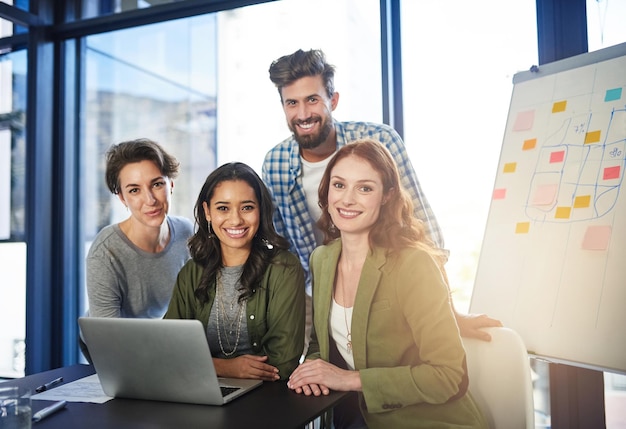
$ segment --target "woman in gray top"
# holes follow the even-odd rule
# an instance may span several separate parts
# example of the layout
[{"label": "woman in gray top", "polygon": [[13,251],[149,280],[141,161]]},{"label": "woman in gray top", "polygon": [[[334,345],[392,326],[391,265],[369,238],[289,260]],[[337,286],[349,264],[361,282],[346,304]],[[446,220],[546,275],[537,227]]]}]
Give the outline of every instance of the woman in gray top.
[{"label": "woman in gray top", "polygon": [[192,257],[180,271],[165,318],[200,320],[204,326],[218,376],[269,380],[286,379],[297,366],[304,346],[304,325],[305,309],[304,272],[298,258],[288,251],[289,243],[275,231],[272,219],[273,206],[269,192],[258,175],[246,164],[236,162],[222,165],[208,176],[196,202],[195,211],[197,231],[189,243]]},{"label": "woman in gray top", "polygon": [[168,216],[174,184],[173,179],[177,177],[179,162],[158,144],[148,139],[139,139],[115,144],[106,152],[106,183],[111,192],[118,196],[130,214],[125,221],[105,227],[99,232],[90,248],[87,258],[87,289],[89,304],[89,315],[95,317],[160,318],[165,314],[171,296],[177,273],[189,258],[187,240],[193,235],[193,224],[186,218]]}]

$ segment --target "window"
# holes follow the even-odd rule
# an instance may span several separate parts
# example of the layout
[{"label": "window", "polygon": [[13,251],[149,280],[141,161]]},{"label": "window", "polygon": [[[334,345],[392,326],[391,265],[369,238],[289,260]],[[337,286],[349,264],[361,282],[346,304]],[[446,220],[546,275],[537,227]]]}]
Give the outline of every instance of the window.
[{"label": "window", "polygon": [[[235,160],[245,162],[260,173],[263,160],[267,151],[290,135],[277,91],[269,79],[268,69],[273,60],[297,50],[322,49],[326,55],[327,61],[336,66],[335,89],[340,95],[338,106],[332,116],[338,120],[382,121],[382,91],[381,87],[379,2],[375,0],[322,0],[315,2],[315,7],[303,8],[301,0],[283,0],[220,13],[218,20],[218,83],[218,164]],[[306,13],[306,21],[301,17]],[[303,30],[303,25],[311,27]]]},{"label": "window", "polygon": [[89,18],[112,14],[119,13],[156,6],[164,4],[177,2],[182,0],[96,0],[82,0],[82,18]]},{"label": "window", "polygon": [[[334,117],[340,120],[351,119],[381,121],[380,42],[378,4],[377,0],[327,0],[308,11],[311,24],[335,28],[334,32],[300,32],[302,10],[300,1],[284,0],[224,12],[90,36],[85,39],[85,83],[83,120],[84,150],[82,168],[85,221],[85,253],[100,228],[122,220],[128,215],[117,198],[111,195],[104,183],[104,153],[111,144],[145,136],[161,143],[181,161],[181,173],[176,182],[172,214],[193,218],[193,206],[200,188],[206,177],[217,165],[234,160],[246,162],[260,173],[263,157],[269,149],[289,135],[277,91],[269,79],[268,68],[274,59],[299,49],[322,48],[330,62],[337,67],[336,88],[342,96]],[[325,12],[332,7],[333,15]]]},{"label": "window", "polygon": [[[446,266],[455,307],[460,313],[468,311],[479,259],[508,112],[513,86],[513,75],[537,63],[537,31],[534,0],[518,0],[509,2],[448,0],[444,2],[401,1],[405,141],[420,182],[441,227],[450,257]],[[531,366],[536,376],[535,385],[536,427],[549,426],[550,403],[546,363],[531,359]]]},{"label": "window", "polygon": [[24,375],[25,303],[26,273],[25,214],[25,190],[26,164],[25,160],[26,66],[26,50],[0,55],[0,270],[3,274],[3,280],[0,284],[0,324],[3,328],[0,333],[0,377],[18,377]]},{"label": "window", "polygon": [[626,42],[626,27],[622,24],[626,18],[626,2],[620,1],[598,0],[586,0],[587,20],[588,46],[589,52]]},{"label": "window", "polygon": [[84,141],[82,187],[86,252],[95,235],[105,226],[125,219],[127,214],[118,198],[110,193],[104,182],[104,153],[112,144],[139,138],[149,138],[158,142],[181,162],[180,175],[175,181],[171,214],[192,218],[196,196],[207,175],[215,166],[216,98],[216,27],[214,15],[207,15],[86,37],[85,68],[84,119],[82,123]]},{"label": "window", "polygon": [[440,224],[450,255],[447,265],[455,306],[461,313],[468,309],[493,187],[513,87],[512,78],[516,72],[528,69],[537,62],[537,33],[534,0],[519,0],[503,4],[491,1],[469,2],[458,0],[449,0],[445,2],[419,2],[405,1],[401,3],[402,28],[405,141],[422,186]]},{"label": "window", "polygon": [[[19,34],[26,33],[27,29],[20,25],[14,25],[11,21],[0,18],[0,38]],[[19,9],[26,11],[28,11],[29,7],[29,0],[2,0],[2,3],[6,3]]]},{"label": "window", "polygon": [[29,0],[2,0],[2,3],[4,3],[8,4],[25,11],[28,11],[29,7]]}]

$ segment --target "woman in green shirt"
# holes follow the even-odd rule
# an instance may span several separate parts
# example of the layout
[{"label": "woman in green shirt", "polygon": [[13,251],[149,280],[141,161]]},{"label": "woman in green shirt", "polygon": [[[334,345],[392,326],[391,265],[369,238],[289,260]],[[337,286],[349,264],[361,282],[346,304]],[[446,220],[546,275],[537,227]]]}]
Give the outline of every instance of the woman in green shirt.
[{"label": "woman in green shirt", "polygon": [[269,192],[257,174],[246,164],[236,162],[223,165],[211,173],[206,180],[195,205],[196,232],[188,242],[192,258],[180,271],[165,318],[198,319],[204,324],[218,376],[270,380],[286,379],[297,366],[304,346],[304,320],[305,316],[304,273],[298,258],[289,252],[287,241],[275,232],[272,217],[274,210]]}]

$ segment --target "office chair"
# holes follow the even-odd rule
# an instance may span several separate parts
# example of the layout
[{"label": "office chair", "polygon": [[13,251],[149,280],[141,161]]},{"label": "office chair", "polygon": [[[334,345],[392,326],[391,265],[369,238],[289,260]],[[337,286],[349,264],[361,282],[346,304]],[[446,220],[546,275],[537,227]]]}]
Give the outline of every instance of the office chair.
[{"label": "office chair", "polygon": [[485,329],[492,337],[491,343],[471,338],[462,338],[466,354],[469,382],[469,390],[475,400],[481,408],[488,422],[491,429],[534,429],[534,415],[533,392],[530,364],[525,344],[519,334],[510,328],[499,327]]}]

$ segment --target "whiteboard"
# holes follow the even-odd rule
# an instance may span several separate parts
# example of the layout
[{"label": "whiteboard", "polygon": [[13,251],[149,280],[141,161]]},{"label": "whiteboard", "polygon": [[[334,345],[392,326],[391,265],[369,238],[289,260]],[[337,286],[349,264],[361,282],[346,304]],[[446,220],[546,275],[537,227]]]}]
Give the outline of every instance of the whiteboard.
[{"label": "whiteboard", "polygon": [[542,66],[535,70],[516,74],[510,106],[470,308],[471,313],[486,313],[519,332],[531,354],[557,362],[626,374],[626,196],[623,191],[626,154],[626,44]]}]

